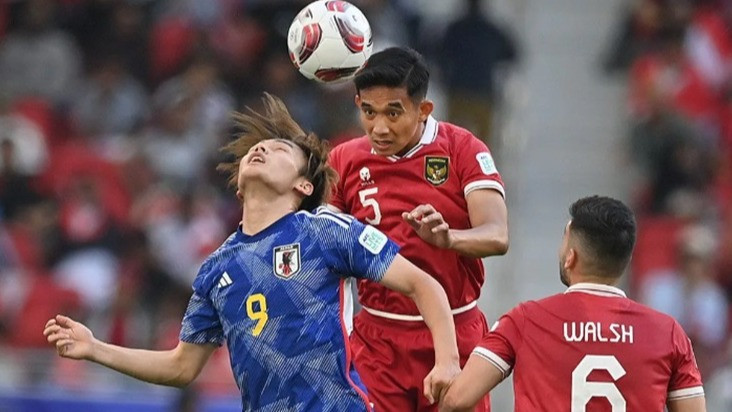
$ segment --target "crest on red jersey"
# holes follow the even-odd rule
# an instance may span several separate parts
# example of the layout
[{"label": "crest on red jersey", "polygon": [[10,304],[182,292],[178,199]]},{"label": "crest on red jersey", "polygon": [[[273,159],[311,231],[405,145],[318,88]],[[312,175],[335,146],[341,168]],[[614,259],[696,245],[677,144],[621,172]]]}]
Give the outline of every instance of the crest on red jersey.
[{"label": "crest on red jersey", "polygon": [[292,244],[275,247],[273,250],[273,267],[275,275],[284,279],[289,279],[300,271],[301,266],[300,253],[300,243]]},{"label": "crest on red jersey", "polygon": [[372,180],[371,175],[369,168],[368,167],[364,167],[360,169],[359,173],[360,181],[361,179],[360,185],[363,186],[374,184],[373,178]]},{"label": "crest on red jersey", "polygon": [[449,157],[435,156],[425,156],[425,179],[429,182],[436,186],[444,183],[449,178]]}]

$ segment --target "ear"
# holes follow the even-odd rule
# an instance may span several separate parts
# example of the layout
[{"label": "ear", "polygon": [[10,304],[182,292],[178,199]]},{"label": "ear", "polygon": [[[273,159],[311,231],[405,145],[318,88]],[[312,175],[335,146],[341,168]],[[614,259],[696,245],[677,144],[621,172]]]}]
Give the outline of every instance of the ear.
[{"label": "ear", "polygon": [[354,98],[355,105],[360,108],[361,104],[361,98],[359,94],[357,93]]},{"label": "ear", "polygon": [[434,103],[430,100],[425,99],[420,102],[418,107],[419,111],[419,118],[420,122],[422,122],[426,121],[429,116],[433,111],[434,109]]},{"label": "ear", "polygon": [[576,267],[578,261],[578,257],[576,249],[572,248],[569,248],[566,255],[564,262],[564,269],[570,269],[570,270]]},{"label": "ear", "polygon": [[304,197],[310,196],[313,192],[314,188],[313,184],[309,181],[303,178],[299,180],[296,184],[294,188],[294,190]]},{"label": "ear", "polygon": [[241,203],[243,200],[243,195],[241,191],[242,190],[237,189],[236,194],[236,196],[239,200]]}]

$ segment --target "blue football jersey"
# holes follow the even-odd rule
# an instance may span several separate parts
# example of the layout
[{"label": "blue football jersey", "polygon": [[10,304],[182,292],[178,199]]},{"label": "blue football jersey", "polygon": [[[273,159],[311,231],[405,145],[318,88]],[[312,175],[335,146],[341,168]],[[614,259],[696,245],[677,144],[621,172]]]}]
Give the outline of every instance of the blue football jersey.
[{"label": "blue football jersey", "polygon": [[233,371],[242,395],[243,411],[365,411],[370,409],[365,388],[352,365],[348,336],[351,330],[352,304],[351,290],[348,280],[354,277],[379,282],[398,252],[399,247],[375,228],[364,225],[347,215],[332,213],[320,207],[314,214],[303,211],[286,215],[259,233],[249,236],[237,229],[203,264],[193,284],[194,291],[182,323],[181,341],[198,344],[227,344]]}]

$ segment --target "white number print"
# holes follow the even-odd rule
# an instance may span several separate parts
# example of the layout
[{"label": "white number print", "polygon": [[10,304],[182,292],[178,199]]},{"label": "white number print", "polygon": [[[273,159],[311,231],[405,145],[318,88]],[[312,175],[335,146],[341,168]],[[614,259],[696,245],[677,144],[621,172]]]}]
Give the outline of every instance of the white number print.
[{"label": "white number print", "polygon": [[368,223],[374,226],[378,226],[381,221],[381,213],[379,205],[376,199],[367,197],[374,195],[378,192],[378,187],[371,187],[373,188],[363,189],[358,192],[361,204],[364,208],[368,207],[372,207],[374,212],[374,218],[364,218]]},{"label": "white number print", "polygon": [[616,385],[610,382],[588,382],[587,379],[591,372],[595,370],[604,370],[609,373],[612,379],[616,381],[627,373],[620,363],[614,356],[600,355],[586,355],[573,371],[572,376],[572,397],[571,412],[585,412],[587,403],[594,397],[599,397],[606,398],[610,403],[612,408],[612,412],[626,412],[626,402]]}]

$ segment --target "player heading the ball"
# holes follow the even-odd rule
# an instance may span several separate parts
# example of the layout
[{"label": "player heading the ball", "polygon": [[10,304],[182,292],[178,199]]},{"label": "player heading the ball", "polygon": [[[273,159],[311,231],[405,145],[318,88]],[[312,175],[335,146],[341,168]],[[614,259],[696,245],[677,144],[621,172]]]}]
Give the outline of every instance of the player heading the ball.
[{"label": "player heading the ball", "polygon": [[166,351],[131,349],[100,342],[85,325],[60,315],[48,321],[43,333],[62,357],[90,360],[144,381],[171,386],[186,386],[197,376],[215,349],[225,343],[230,353],[231,364],[241,395],[243,411],[372,411],[365,386],[353,366],[349,338],[352,310],[349,284],[351,277],[373,281],[412,298],[430,329],[434,344],[435,366],[424,381],[423,394],[435,402],[459,369],[454,325],[445,294],[437,282],[398,254],[399,247],[381,232],[346,215],[316,208],[327,199],[335,174],[326,161],[328,152],[326,143],[300,129],[280,100],[267,94],[264,113],[248,112],[235,116],[243,133],[225,148],[234,160],[219,167],[229,173],[242,207],[241,225],[204,263],[193,283],[193,293],[183,320],[178,346]]}]

